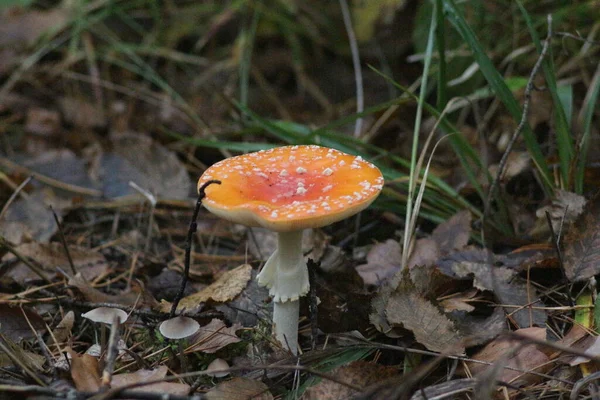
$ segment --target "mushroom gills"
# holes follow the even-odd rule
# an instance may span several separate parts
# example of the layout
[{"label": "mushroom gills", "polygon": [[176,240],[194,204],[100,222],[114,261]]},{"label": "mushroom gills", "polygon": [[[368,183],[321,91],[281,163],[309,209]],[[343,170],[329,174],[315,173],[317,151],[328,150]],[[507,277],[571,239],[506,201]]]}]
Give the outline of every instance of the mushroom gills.
[{"label": "mushroom gills", "polygon": [[270,294],[275,302],[280,302],[295,301],[306,294],[309,290],[308,270],[302,252],[302,230],[291,232],[278,232],[278,248],[269,258],[257,278],[259,285],[268,287]]}]

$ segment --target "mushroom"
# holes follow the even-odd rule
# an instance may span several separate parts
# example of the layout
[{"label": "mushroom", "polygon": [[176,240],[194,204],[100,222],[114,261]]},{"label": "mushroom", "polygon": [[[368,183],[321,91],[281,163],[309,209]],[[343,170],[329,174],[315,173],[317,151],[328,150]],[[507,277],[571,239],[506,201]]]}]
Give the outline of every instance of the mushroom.
[{"label": "mushroom", "polygon": [[198,322],[191,318],[182,316],[179,316],[163,321],[159,327],[159,330],[164,337],[168,339],[175,339],[175,340],[187,338],[197,332],[200,326]]},{"label": "mushroom", "polygon": [[222,378],[230,374],[230,372],[226,370],[230,368],[229,364],[224,360],[220,358],[216,358],[207,366],[206,371],[206,375],[216,378]]},{"label": "mushroom", "polygon": [[98,307],[80,315],[83,317],[92,321],[92,322],[99,323],[101,327],[101,340],[100,338],[101,353],[103,353],[106,345],[106,330],[107,326],[110,326],[118,319],[120,325],[128,319],[128,314],[123,310],[117,308],[107,307]]},{"label": "mushroom", "polygon": [[372,164],[361,158],[332,149],[313,145],[279,147],[225,159],[208,168],[198,181],[198,188],[210,180],[219,179],[223,184],[207,187],[203,204],[209,211],[225,219],[251,227],[259,226],[278,232],[278,248],[270,257],[257,277],[258,283],[269,288],[269,292],[274,301],[273,324],[276,339],[293,353],[297,355],[297,334],[299,310],[299,298],[309,291],[308,271],[303,257],[301,245],[303,229],[322,227],[346,218],[361,211],[370,205],[380,193],[384,182],[381,172]]}]

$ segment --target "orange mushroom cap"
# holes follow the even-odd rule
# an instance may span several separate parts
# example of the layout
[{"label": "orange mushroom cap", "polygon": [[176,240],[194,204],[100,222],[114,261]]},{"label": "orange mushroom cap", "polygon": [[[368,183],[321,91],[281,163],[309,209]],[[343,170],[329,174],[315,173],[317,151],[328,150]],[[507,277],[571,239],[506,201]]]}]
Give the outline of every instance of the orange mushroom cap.
[{"label": "orange mushroom cap", "polygon": [[198,181],[198,188],[208,181],[214,179],[221,180],[221,184],[207,187],[203,205],[211,212],[225,219],[248,226],[261,226],[280,233],[324,226],[339,221],[368,207],[375,199],[383,188],[384,179],[378,168],[361,158],[332,149],[313,145],[300,145],[275,148],[225,159],[208,168]]}]

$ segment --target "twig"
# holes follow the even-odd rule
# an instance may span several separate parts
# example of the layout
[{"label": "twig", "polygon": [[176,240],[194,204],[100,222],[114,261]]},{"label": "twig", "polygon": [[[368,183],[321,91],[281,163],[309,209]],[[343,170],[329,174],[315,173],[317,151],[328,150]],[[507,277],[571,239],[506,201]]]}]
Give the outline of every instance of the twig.
[{"label": "twig", "polygon": [[109,338],[108,349],[107,353],[105,366],[103,372],[101,382],[101,387],[100,391],[102,392],[109,391],[114,367],[118,353],[118,343],[120,323],[119,317],[115,315],[113,321],[111,325],[111,329]]},{"label": "twig", "polygon": [[[358,46],[352,23],[352,21],[348,5],[347,0],[339,0],[340,7],[342,12],[343,20],[349,41],[355,77],[357,103],[356,112],[361,114],[364,110],[364,96],[362,71]],[[363,118],[360,117],[356,119],[354,134],[354,138],[358,138],[361,134],[363,122]]]},{"label": "twig", "polygon": [[183,296],[188,279],[191,260],[191,251],[193,236],[197,229],[197,222],[196,222],[202,203],[202,201],[206,195],[205,191],[208,186],[212,184],[221,184],[221,181],[217,180],[209,180],[200,187],[198,191],[199,193],[192,218],[190,222],[189,228],[186,239],[185,249],[184,270],[181,285],[177,294],[173,302],[170,314],[170,318],[174,317],[178,305]]},{"label": "twig", "polygon": [[60,238],[66,254],[68,259],[69,264],[71,268],[73,275],[77,274],[71,255],[66,242],[62,225],[59,220],[57,215],[52,206],[49,206],[51,212],[52,212],[53,216],[58,228]]},{"label": "twig", "polygon": [[500,161],[497,173],[491,185],[485,200],[484,211],[481,227],[481,236],[484,247],[486,246],[485,233],[485,223],[490,212],[492,198],[493,198],[500,182],[510,154],[515,143],[527,123],[527,119],[531,100],[531,94],[534,89],[534,80],[540,69],[549,49],[551,39],[553,35],[552,30],[552,17],[549,13],[547,17],[548,29],[547,36],[544,41],[542,50],[530,74],[524,93],[524,100],[522,113],[520,121],[512,136]]},{"label": "twig", "polygon": [[33,178],[33,176],[31,175],[23,181],[13,192],[9,198],[4,205],[1,211],[0,212],[0,220],[2,219],[9,207],[15,199],[16,197],[23,189]]}]

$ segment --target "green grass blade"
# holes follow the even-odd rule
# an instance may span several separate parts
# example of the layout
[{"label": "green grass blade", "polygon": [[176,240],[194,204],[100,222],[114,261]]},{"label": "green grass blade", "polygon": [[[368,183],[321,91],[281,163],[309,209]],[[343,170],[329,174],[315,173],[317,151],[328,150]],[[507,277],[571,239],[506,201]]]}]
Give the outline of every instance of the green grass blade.
[{"label": "green grass blade", "polygon": [[[474,32],[464,18],[452,0],[443,0],[444,4],[444,9],[446,17],[465,41],[472,51],[474,58],[478,64],[482,73],[491,87],[515,120],[520,121],[522,114],[522,109],[505,83],[503,78],[487,55],[485,50],[479,41]],[[539,145],[530,127],[526,124],[522,132],[523,138],[533,161],[537,168],[544,183],[548,189],[553,189],[553,184],[549,168]]]},{"label": "green grass blade", "polygon": [[577,167],[575,178],[575,189],[577,193],[582,194],[583,192],[584,177],[591,132],[591,128],[594,115],[597,109],[597,103],[600,96],[600,64],[597,69],[585,99],[584,102],[584,107],[581,112],[581,117],[583,128],[583,133],[580,142]]},{"label": "green grass blade", "polygon": [[[560,170],[562,179],[567,188],[569,187],[569,172],[574,151],[573,140],[570,130],[570,126],[567,119],[567,114],[561,102],[555,76],[553,56],[550,46],[548,53],[542,63],[542,68],[544,72],[547,88],[551,95],[554,107],[554,121],[559,158]],[[516,2],[523,16],[538,53],[542,53],[542,44],[530,16],[520,1],[518,0]]]}]

